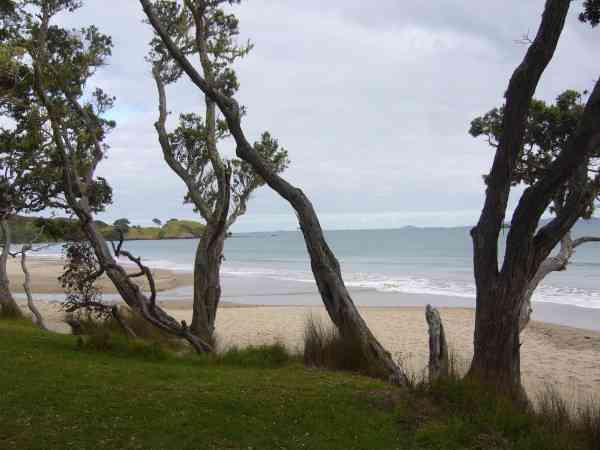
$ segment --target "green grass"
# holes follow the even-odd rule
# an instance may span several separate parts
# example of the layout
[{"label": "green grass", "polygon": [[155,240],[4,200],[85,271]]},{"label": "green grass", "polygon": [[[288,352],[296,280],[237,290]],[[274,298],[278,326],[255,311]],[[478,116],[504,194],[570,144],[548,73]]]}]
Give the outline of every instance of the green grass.
[{"label": "green grass", "polygon": [[574,435],[550,432],[540,419],[519,411],[509,403],[470,384],[454,381],[402,391],[375,380],[342,372],[307,369],[280,346],[256,347],[246,350],[234,349],[219,356],[199,356],[178,357],[163,351],[158,355],[148,350],[148,344],[116,338],[110,348],[83,349],[78,346],[76,337],[44,333],[24,321],[0,321],[0,449],[114,448],[173,449],[518,449],[587,449],[583,439]]}]

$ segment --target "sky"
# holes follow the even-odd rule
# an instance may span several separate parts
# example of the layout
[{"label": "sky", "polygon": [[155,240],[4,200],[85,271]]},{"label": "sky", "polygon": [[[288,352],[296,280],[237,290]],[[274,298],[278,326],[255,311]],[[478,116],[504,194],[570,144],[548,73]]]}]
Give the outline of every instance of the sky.
[{"label": "sky", "polygon": [[[249,110],[242,126],[251,141],[268,129],[288,151],[292,163],[283,176],[306,192],[326,229],[394,228],[407,225],[426,226],[467,226],[476,222],[484,200],[483,174],[489,171],[493,155],[486,143],[468,136],[469,121],[500,104],[511,74],[528,48],[521,41],[524,35],[535,36],[545,0],[505,0],[501,2],[470,0],[439,0],[431,3],[420,0],[379,0],[373,3],[359,0],[248,0],[233,9],[240,19],[241,39],[254,42],[254,50],[236,66],[241,87],[236,99]],[[138,0],[86,0],[83,8],[60,21],[74,28],[94,24],[103,32],[112,35],[115,46],[109,63],[92,81],[118,98],[112,114],[119,124],[108,140],[111,147],[107,159],[102,162],[98,174],[106,177],[114,188],[114,204],[97,218],[111,222],[125,216],[135,224],[150,225],[153,218],[200,219],[189,205],[183,205],[184,184],[164,163],[153,124],[157,117],[157,94],[145,59],[151,34]],[[576,21],[582,1],[573,1],[569,20],[557,51],[535,95],[550,102],[564,89],[591,89],[600,72],[597,56],[598,31]],[[235,232],[297,229],[297,218],[289,205],[266,186],[253,195],[248,212],[234,227]],[[175,115],[181,112],[203,113],[203,99],[196,88],[185,80],[169,90],[169,108]],[[235,147],[229,141],[221,150],[230,155]],[[518,196],[518,191],[510,198],[513,207]]]}]

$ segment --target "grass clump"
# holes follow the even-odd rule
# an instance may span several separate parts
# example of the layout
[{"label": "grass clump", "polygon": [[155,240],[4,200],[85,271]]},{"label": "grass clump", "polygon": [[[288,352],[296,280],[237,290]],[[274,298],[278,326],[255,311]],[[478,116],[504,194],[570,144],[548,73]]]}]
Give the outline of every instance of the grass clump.
[{"label": "grass clump", "polygon": [[336,327],[332,325],[327,326],[313,316],[309,316],[305,324],[303,339],[304,348],[303,353],[303,361],[306,366],[353,372],[382,379],[386,378],[386,372],[379,362],[374,360],[367,355],[359,339],[349,333],[343,333]]},{"label": "grass clump", "polygon": [[545,389],[538,395],[534,413],[546,426],[555,433],[561,433],[568,432],[579,436],[587,442],[589,449],[600,450],[600,402],[596,399],[592,399],[582,404],[576,404],[565,399],[555,387],[551,385],[547,385]]},{"label": "grass clump", "polygon": [[108,352],[122,356],[134,356],[147,359],[160,360],[166,359],[174,354],[175,350],[183,345],[145,321],[122,307],[126,312],[121,314],[122,320],[126,321],[128,326],[135,332],[136,338],[128,336],[118,322],[112,317],[95,317],[89,314],[79,314],[76,320],[78,329],[77,346],[80,350],[94,352]]},{"label": "grass clump", "polygon": [[299,359],[289,351],[282,342],[276,342],[271,345],[250,346],[243,348],[235,347],[231,347],[221,353],[214,355],[214,360],[220,364],[246,367],[265,368],[276,368],[285,366]]}]

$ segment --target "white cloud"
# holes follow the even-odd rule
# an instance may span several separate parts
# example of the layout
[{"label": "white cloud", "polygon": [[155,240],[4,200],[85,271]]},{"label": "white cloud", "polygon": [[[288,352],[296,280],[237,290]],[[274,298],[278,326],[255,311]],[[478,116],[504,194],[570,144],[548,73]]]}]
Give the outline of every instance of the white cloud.
[{"label": "white cloud", "polygon": [[[292,165],[285,176],[308,193],[327,227],[342,228],[397,226],[412,223],[419,225],[453,225],[473,223],[483,202],[482,174],[488,171],[492,154],[485,144],[467,135],[470,119],[501,103],[503,91],[526,48],[514,42],[525,33],[535,34],[544,0],[490,2],[443,0],[436,2],[382,0],[374,3],[355,0],[304,1],[286,0],[252,0],[238,8],[243,39],[250,38],[257,47],[237,68],[242,85],[238,99],[249,108],[244,125],[250,139],[268,128],[289,151]],[[87,0],[85,8],[68,20],[79,27],[92,22],[115,39],[114,57],[96,81],[117,96],[118,106],[114,114],[120,125],[110,138],[112,149],[100,172],[114,184],[115,203],[102,217],[109,220],[124,216],[146,224],[153,217],[195,217],[190,207],[182,205],[183,184],[163,163],[152,125],[156,117],[156,94],[144,57],[150,34],[137,1],[118,2],[119,8],[106,8],[107,1]],[[556,55],[539,88],[537,95],[550,100],[566,88],[590,89],[600,69],[594,57],[597,36],[574,18],[581,4],[574,2],[573,11]],[[295,228],[297,220],[288,205],[265,187],[255,195],[248,213],[236,230]],[[169,93],[170,109],[201,112],[202,98],[193,85],[185,82]]]}]

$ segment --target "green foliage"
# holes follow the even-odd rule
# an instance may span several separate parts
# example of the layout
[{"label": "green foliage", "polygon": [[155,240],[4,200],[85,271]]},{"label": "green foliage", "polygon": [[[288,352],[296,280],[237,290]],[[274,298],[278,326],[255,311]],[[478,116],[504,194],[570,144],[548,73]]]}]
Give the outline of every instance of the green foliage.
[{"label": "green foliage", "polygon": [[114,230],[122,233],[125,235],[129,232],[131,225],[130,221],[126,218],[122,218],[114,221],[113,226]]},{"label": "green foliage", "polygon": [[[169,164],[184,181],[190,191],[184,201],[192,203],[207,223],[215,222],[225,207],[224,180],[226,171],[231,171],[231,189],[229,213],[225,231],[245,212],[251,194],[265,183],[248,164],[236,159],[223,159],[216,145],[230,136],[227,122],[214,114],[214,102],[207,101],[206,118],[196,113],[187,113],[179,115],[179,124],[170,134],[159,128],[160,141]],[[193,1],[182,4],[165,0],[153,1],[154,12],[173,41],[186,57],[199,57],[204,78],[214,88],[230,98],[240,87],[233,67],[236,61],[246,56],[252,48],[250,41],[243,44],[238,43],[239,22],[235,15],[225,11],[224,6],[240,3],[238,1],[224,0],[202,3]],[[166,110],[166,85],[177,82],[184,72],[173,59],[160,37],[155,35],[150,43],[150,51],[147,59],[152,64],[162,106]],[[287,151],[279,146],[278,141],[265,132],[254,147],[276,173],[286,169],[289,163]],[[161,116],[161,126],[165,127],[166,118]]]},{"label": "green foliage", "polygon": [[[11,64],[13,77],[9,80],[0,80],[1,97],[0,112],[12,119],[13,127],[0,129],[0,168],[6,176],[0,181],[0,200],[4,206],[3,215],[40,211],[48,207],[68,209],[66,198],[68,192],[73,203],[84,195],[92,212],[102,211],[106,205],[112,203],[112,190],[104,178],[88,176],[107,147],[101,142],[116,124],[102,117],[112,107],[114,99],[99,89],[84,95],[87,81],[106,61],[111,52],[112,42],[110,37],[102,34],[93,26],[78,30],[68,30],[52,24],[52,18],[64,12],[72,12],[81,6],[81,2],[73,0],[20,0],[11,14],[1,14],[3,32],[0,38],[0,65]],[[67,166],[71,166],[72,181],[64,186],[64,176]]]},{"label": "green foliage", "polygon": [[[519,153],[512,179],[513,185],[521,184],[532,185],[543,177],[548,167],[567,146],[569,139],[575,134],[584,110],[583,98],[587,93],[582,94],[573,90],[567,90],[557,97],[555,104],[548,104],[543,101],[534,99],[531,103],[527,119],[524,137],[524,144]],[[471,123],[469,133],[474,137],[484,137],[492,148],[497,148],[503,132],[504,108],[500,107],[491,110],[483,116],[475,118]],[[595,172],[591,171],[586,175],[580,176],[565,183],[562,190],[555,196],[553,203],[553,211],[559,210],[563,205],[569,192],[576,188],[584,188],[598,190],[598,180]],[[593,154],[589,166],[593,167],[600,156],[600,147]],[[591,202],[584,217],[589,218],[593,212],[593,202]]]},{"label": "green foliage", "polygon": [[583,3],[584,10],[579,16],[579,20],[585,23],[589,23],[593,27],[597,26],[600,22],[600,0],[585,0]]},{"label": "green foliage", "polygon": [[84,310],[88,313],[98,317],[106,318],[111,314],[110,306],[103,303],[101,290],[97,287],[96,282],[102,273],[93,248],[87,240],[67,241],[63,246],[63,253],[65,262],[63,272],[59,278],[60,283],[66,294],[63,306],[68,313],[73,313],[80,310]]}]

